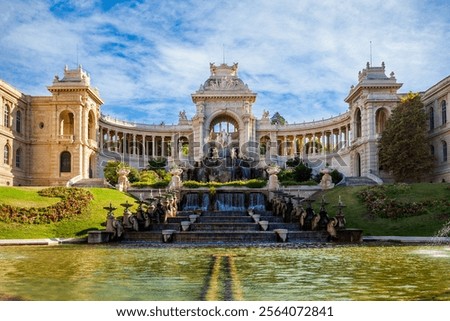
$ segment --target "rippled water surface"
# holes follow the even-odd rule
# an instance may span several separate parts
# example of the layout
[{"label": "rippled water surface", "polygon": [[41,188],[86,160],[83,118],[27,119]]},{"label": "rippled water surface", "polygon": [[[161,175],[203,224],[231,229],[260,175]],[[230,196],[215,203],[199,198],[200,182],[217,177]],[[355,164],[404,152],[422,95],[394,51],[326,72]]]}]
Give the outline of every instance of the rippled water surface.
[{"label": "rippled water surface", "polygon": [[216,277],[240,294],[233,299],[246,300],[268,300],[273,301],[302,300],[450,300],[450,246],[375,246],[333,247],[306,249],[251,247],[247,248],[154,248],[123,246],[77,246],[40,246],[0,247],[0,297],[6,298],[10,297],[28,300],[115,300],[146,300],[150,301],[165,300],[203,300],[214,275],[213,268],[214,258],[223,257],[231,258],[217,268],[225,270]]}]

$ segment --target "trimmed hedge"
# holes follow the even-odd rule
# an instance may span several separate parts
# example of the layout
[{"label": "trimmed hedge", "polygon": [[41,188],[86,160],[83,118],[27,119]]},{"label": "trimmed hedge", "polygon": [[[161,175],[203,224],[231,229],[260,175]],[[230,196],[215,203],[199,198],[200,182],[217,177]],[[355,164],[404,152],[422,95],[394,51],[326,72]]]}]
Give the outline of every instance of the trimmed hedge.
[{"label": "trimmed hedge", "polygon": [[52,187],[41,190],[37,193],[44,197],[57,197],[61,198],[61,201],[53,205],[46,207],[35,207],[25,208],[4,204],[0,204],[0,221],[7,222],[34,224],[57,222],[67,218],[82,214],[86,209],[93,197],[93,196],[90,192],[80,188]]},{"label": "trimmed hedge", "polygon": [[226,182],[222,183],[218,182],[205,182],[191,181],[187,181],[183,182],[183,187],[188,188],[195,188],[208,187],[206,188],[214,187],[216,188],[221,187],[225,187],[229,186],[234,187],[239,187],[258,188],[262,188],[266,186],[267,182],[266,180],[256,179],[251,179],[249,180],[243,180]]}]

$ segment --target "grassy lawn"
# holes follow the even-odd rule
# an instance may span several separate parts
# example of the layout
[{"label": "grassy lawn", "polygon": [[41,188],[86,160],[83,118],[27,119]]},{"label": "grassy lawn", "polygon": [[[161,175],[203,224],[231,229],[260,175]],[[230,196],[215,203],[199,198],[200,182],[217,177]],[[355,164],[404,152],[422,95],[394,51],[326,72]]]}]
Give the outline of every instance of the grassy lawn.
[{"label": "grassy lawn", "polygon": [[[347,222],[347,228],[362,228],[365,235],[430,236],[434,236],[450,218],[450,207],[439,205],[428,205],[420,215],[396,219],[375,217],[368,215],[368,210],[362,201],[357,197],[357,193],[366,187],[337,187],[324,193],[325,200],[330,203],[326,208],[330,217],[335,216],[339,196],[346,206],[344,212]],[[123,207],[119,206],[126,201],[133,204],[135,200],[130,196],[113,189],[95,188],[88,188],[94,197],[87,211],[82,215],[55,223],[45,224],[25,224],[0,222],[0,239],[74,237],[85,237],[89,230],[105,229],[102,225],[106,219],[106,211],[102,208],[111,204],[116,207],[115,216],[122,216]],[[450,184],[424,184],[414,184],[404,191],[393,190],[388,193],[388,197],[397,199],[403,202],[419,202],[445,199],[450,200]],[[30,206],[37,206],[44,207],[58,202],[58,198],[42,197],[36,193],[41,188],[17,187],[0,187],[0,204],[7,204],[25,207]],[[317,213],[320,205],[320,198],[312,205]],[[136,205],[130,209],[134,212],[137,206]]]},{"label": "grassy lawn", "polygon": [[[89,230],[105,229],[102,225],[106,220],[106,211],[102,208],[110,204],[118,209],[114,212],[116,216],[122,215],[123,208],[119,205],[128,200],[128,202],[134,204],[135,199],[128,195],[113,189],[95,188],[87,188],[95,196],[87,211],[82,215],[69,220],[63,220],[57,223],[43,224],[30,224],[8,223],[0,222],[0,239],[22,239],[68,237],[82,237],[86,236]],[[37,191],[42,188],[6,187],[0,187],[0,204],[7,203],[13,205],[24,204],[38,204],[36,206],[47,206],[56,203],[60,199],[42,197],[37,194]],[[14,203],[11,195],[19,199]],[[25,200],[20,198],[20,195],[24,195]],[[136,206],[130,209],[135,211]]]},{"label": "grassy lawn", "polygon": [[[340,195],[343,203],[347,206],[344,210],[348,227],[363,229],[364,235],[386,235],[409,236],[434,236],[450,218],[450,208],[441,206],[427,206],[424,212],[417,216],[395,219],[382,218],[369,216],[367,208],[357,197],[357,193],[366,187],[338,187],[326,192],[325,197],[326,201],[330,203],[327,208],[330,217],[335,215],[337,209],[332,207],[337,204]],[[388,193],[388,197],[397,199],[403,202],[420,202],[434,200],[450,199],[450,185],[443,183],[441,184],[422,183],[418,184],[412,184],[408,191]],[[316,209],[318,210],[318,204],[314,204]]]},{"label": "grassy lawn", "polygon": [[41,187],[0,187],[0,204],[13,205],[19,207],[45,207],[56,203],[61,200],[57,198],[42,197],[37,192],[42,189]]}]

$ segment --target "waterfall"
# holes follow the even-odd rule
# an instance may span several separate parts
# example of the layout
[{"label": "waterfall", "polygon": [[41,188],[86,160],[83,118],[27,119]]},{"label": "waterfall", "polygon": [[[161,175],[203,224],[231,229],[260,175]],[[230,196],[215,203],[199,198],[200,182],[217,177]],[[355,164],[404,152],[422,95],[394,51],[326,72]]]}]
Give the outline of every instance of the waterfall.
[{"label": "waterfall", "polygon": [[250,193],[249,206],[249,208],[252,208],[257,211],[264,211],[266,210],[265,201],[265,195],[262,193]]},{"label": "waterfall", "polygon": [[210,202],[209,195],[210,194],[204,193],[203,196],[202,200],[202,204],[201,209],[204,211],[208,210]]},{"label": "waterfall", "polygon": [[183,211],[191,211],[199,209],[205,211],[208,209],[209,203],[209,196],[207,193],[203,194],[202,201],[201,199],[201,204],[199,204],[199,194],[195,193],[189,193],[185,195],[185,200],[184,204],[182,208]]},{"label": "waterfall", "polygon": [[189,193],[185,195],[185,202],[183,206],[182,210],[186,211],[195,210],[199,208],[198,199],[198,194],[194,193]]},{"label": "waterfall", "polygon": [[217,196],[217,209],[220,211],[244,211],[246,210],[245,205],[245,195],[242,193],[218,193]]}]

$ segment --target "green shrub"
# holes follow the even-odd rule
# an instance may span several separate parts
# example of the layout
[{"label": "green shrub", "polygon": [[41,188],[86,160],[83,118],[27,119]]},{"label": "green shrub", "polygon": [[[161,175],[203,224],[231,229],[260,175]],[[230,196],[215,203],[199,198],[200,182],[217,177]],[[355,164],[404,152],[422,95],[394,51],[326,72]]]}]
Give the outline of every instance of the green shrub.
[{"label": "green shrub", "polygon": [[152,170],[155,169],[160,169],[165,167],[167,163],[167,159],[163,157],[157,157],[149,160],[148,163],[149,163],[148,168]]},{"label": "green shrub", "polygon": [[377,217],[397,219],[404,217],[416,216],[422,214],[425,209],[425,203],[423,202],[399,201],[391,196],[397,196],[406,191],[408,188],[406,184],[399,185],[395,184],[393,185],[385,185],[369,187],[359,192],[358,196],[365,204],[369,214]]},{"label": "green shrub", "polygon": [[[335,169],[330,172],[330,176],[332,177],[332,182],[335,184],[339,183],[343,178],[343,174],[341,173],[336,169]],[[318,183],[320,182],[324,174],[322,173],[318,173],[314,178],[314,180]]]},{"label": "green shrub", "polygon": [[162,180],[164,181],[159,181],[151,183],[149,182],[143,182],[143,181],[132,183],[131,186],[137,188],[165,188],[169,185],[170,181]]},{"label": "green shrub", "polygon": [[302,163],[302,161],[298,156],[292,159],[287,160],[286,162],[286,166],[291,167],[295,167]]},{"label": "green shrub", "polygon": [[295,181],[295,178],[293,169],[282,169],[277,175],[280,182],[289,181]]},{"label": "green shrub", "polygon": [[140,176],[139,171],[135,168],[131,167],[127,164],[119,161],[108,161],[103,170],[104,172],[104,176],[105,178],[110,184],[115,185],[118,183],[118,177],[117,170],[124,167],[129,169],[131,171],[130,172],[127,177],[130,183],[136,182],[140,180]]},{"label": "green shrub", "polygon": [[232,186],[237,187],[260,188],[262,188],[266,186],[267,182],[266,180],[258,179],[251,179],[249,180],[244,180],[225,182],[224,183],[218,182],[205,182],[191,181],[187,181],[183,182],[183,187],[188,188],[199,188],[203,187],[208,188],[213,187],[217,188],[218,187]]}]

